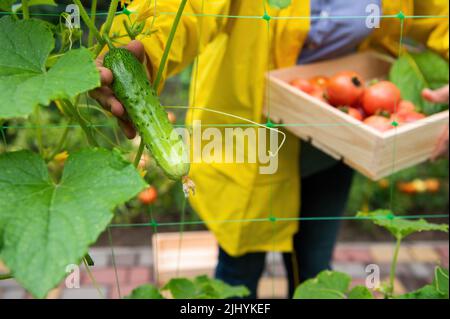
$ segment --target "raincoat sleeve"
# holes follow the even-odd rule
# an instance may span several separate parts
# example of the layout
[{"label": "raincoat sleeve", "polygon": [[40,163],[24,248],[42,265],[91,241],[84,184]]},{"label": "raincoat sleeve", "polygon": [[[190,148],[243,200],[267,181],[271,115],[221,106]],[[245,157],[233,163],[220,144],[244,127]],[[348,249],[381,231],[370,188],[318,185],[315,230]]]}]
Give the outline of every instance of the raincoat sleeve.
[{"label": "raincoat sleeve", "polygon": [[[213,1],[195,0],[189,0],[186,5],[173,42],[168,59],[168,63],[163,75],[162,82],[169,76],[178,73],[191,63],[210,41],[222,30],[226,20],[222,16],[228,14],[230,0],[217,0]],[[143,32],[148,34],[142,34],[137,37],[144,45],[148,60],[148,67],[153,79],[155,78],[171,28],[181,0],[166,0],[162,1],[146,0],[135,0],[127,9],[133,13],[128,16],[131,21],[145,21],[145,26]],[[119,35],[117,42],[123,46],[130,41],[123,25],[123,20],[130,21],[124,13],[115,18],[111,29],[110,36]]]},{"label": "raincoat sleeve", "polygon": [[386,51],[393,55],[398,55],[399,51],[400,38],[410,38],[420,43],[425,45],[430,49],[439,53],[448,60],[449,56],[449,41],[448,0],[435,0],[425,1],[421,0],[399,1],[389,1],[385,0],[383,3],[383,16],[395,16],[402,12],[406,16],[403,22],[403,29],[401,23],[401,19],[397,18],[382,18],[380,28],[376,29],[370,37],[362,44],[361,49],[375,49],[381,51]]},{"label": "raincoat sleeve", "polygon": [[439,53],[448,59],[449,57],[449,22],[448,18],[449,10],[449,5],[447,0],[416,1],[414,3],[414,11],[416,16],[429,16],[431,17],[413,19],[409,32],[410,36],[416,40],[424,44],[429,48]]}]

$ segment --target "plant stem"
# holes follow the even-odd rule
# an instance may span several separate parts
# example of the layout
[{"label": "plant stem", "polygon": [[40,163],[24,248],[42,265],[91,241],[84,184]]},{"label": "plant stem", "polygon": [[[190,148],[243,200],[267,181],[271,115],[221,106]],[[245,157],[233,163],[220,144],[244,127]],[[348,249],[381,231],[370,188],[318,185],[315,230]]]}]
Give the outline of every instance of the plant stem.
[{"label": "plant stem", "polygon": [[89,266],[85,258],[84,257],[82,261],[85,267],[87,273],[94,287],[97,291],[101,299],[105,299],[105,297],[96,280],[94,276],[93,276]]},{"label": "plant stem", "polygon": [[40,155],[42,156],[43,154],[43,144],[42,131],[41,120],[40,105],[37,105],[36,108],[34,116],[35,115],[34,121],[36,126],[36,135],[37,143]]},{"label": "plant stem", "polygon": [[141,138],[140,144],[138,150],[138,151],[134,160],[134,165],[137,169],[138,166],[143,153],[145,144],[144,143],[142,137]]},{"label": "plant stem", "polygon": [[[97,4],[97,0],[92,0],[91,9],[91,20],[93,25],[95,26],[96,16]],[[94,35],[92,31],[89,32],[88,43],[88,47],[91,47],[93,44]]]},{"label": "plant stem", "polygon": [[49,160],[53,159],[61,150],[62,149],[66,139],[72,123],[72,119],[70,119],[66,127],[65,128],[63,133],[56,147],[53,152],[49,157]]},{"label": "plant stem", "polygon": [[396,270],[399,252],[400,250],[402,238],[399,236],[397,239],[395,248],[393,258],[391,265],[390,274],[389,291],[390,295],[392,295],[394,291],[394,283],[396,275]]},{"label": "plant stem", "polygon": [[14,278],[12,274],[0,274],[0,280],[5,280]]},{"label": "plant stem", "polygon": [[110,30],[116,13],[119,0],[112,0],[109,8],[107,17],[103,30],[103,34],[109,35]]},{"label": "plant stem", "polygon": [[92,146],[98,147],[99,146],[92,133],[90,129],[86,124],[86,121],[81,117],[76,108],[71,102],[67,100],[64,100],[60,102],[64,107],[67,112],[77,121],[85,133],[89,144]]},{"label": "plant stem", "polygon": [[104,37],[103,37],[105,41],[105,42],[110,50],[113,48],[114,48],[114,46],[111,40],[107,34],[104,34]]},{"label": "plant stem", "polygon": [[136,37],[135,36],[129,26],[126,20],[123,20],[123,24],[126,31],[128,35],[131,40],[135,40]]},{"label": "plant stem", "polygon": [[166,45],[156,77],[153,86],[155,89],[157,91],[162,78],[162,75],[166,65],[171,46],[172,45],[177,28],[183,12],[187,2],[187,0],[182,0],[179,7],[169,35]]},{"label": "plant stem", "polygon": [[80,0],[73,0],[73,1],[78,7],[80,11],[81,17],[89,29],[91,33],[95,36],[99,44],[104,44],[104,41],[100,33],[91,19],[81,3]]},{"label": "plant stem", "polygon": [[26,20],[30,18],[29,9],[29,5],[28,0],[22,0],[22,7],[23,19],[25,19]]}]

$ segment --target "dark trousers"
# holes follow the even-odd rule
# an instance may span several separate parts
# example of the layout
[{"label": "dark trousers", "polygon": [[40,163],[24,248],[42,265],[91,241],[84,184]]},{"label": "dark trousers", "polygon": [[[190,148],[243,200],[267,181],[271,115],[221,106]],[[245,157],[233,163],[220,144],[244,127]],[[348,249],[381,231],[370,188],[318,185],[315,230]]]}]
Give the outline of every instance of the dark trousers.
[{"label": "dark trousers", "polygon": [[[331,267],[331,261],[334,247],[338,233],[340,222],[336,220],[301,220],[299,224],[299,231],[293,238],[294,252],[282,254],[288,278],[289,288],[289,297],[291,297],[297,285],[306,280],[314,277],[320,272]],[[338,163],[332,167],[302,179],[301,183],[301,217],[305,218],[314,217],[341,217],[345,209],[353,175],[353,171],[343,163]],[[266,253],[251,253],[238,257],[229,256],[225,251],[220,248],[218,264],[216,270],[216,277],[231,285],[245,285],[251,292],[249,298],[253,299],[257,297],[256,293],[259,280],[264,270]]]}]

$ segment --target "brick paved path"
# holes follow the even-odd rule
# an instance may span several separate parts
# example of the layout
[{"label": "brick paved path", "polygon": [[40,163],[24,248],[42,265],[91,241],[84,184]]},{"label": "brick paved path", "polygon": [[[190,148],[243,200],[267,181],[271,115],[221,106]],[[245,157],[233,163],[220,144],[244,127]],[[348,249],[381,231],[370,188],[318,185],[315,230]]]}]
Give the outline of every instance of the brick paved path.
[{"label": "brick paved path", "polygon": [[[439,264],[448,268],[449,260],[449,242],[421,242],[412,244],[405,243],[400,253],[396,289],[398,293],[415,289],[432,280],[434,265]],[[90,253],[95,262],[95,266],[91,268],[92,275],[96,280],[99,290],[95,288],[85,270],[81,268],[80,288],[69,289],[63,284],[49,296],[55,298],[101,298],[101,294],[106,298],[118,298],[119,294],[117,286],[115,268],[112,261],[110,248],[92,248]],[[334,269],[348,273],[354,278],[354,284],[364,284],[366,275],[365,268],[368,264],[377,264],[380,268],[382,278],[386,278],[389,270],[389,264],[392,253],[392,244],[358,243],[360,244],[339,244],[335,252],[334,261]],[[121,296],[128,295],[135,286],[154,281],[153,266],[153,255],[150,247],[114,248],[115,261]],[[280,254],[270,254],[268,258],[268,265],[259,288],[259,297],[276,298],[285,298],[286,282]],[[31,298],[14,280],[2,280],[0,284],[0,298]],[[0,264],[0,273],[6,271]]]}]

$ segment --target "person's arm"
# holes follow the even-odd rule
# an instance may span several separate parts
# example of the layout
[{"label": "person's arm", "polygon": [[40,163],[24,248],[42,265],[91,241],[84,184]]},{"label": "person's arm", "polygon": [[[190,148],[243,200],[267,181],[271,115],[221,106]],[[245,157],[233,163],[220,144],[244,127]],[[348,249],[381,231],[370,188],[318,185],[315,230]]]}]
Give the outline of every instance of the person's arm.
[{"label": "person's arm", "polygon": [[[130,15],[131,22],[140,17],[146,17],[144,31],[150,35],[139,35],[136,41],[131,41],[126,32],[123,23],[129,19],[125,14],[118,15],[114,20],[109,37],[121,36],[116,40],[116,44],[124,46],[134,54],[147,68],[151,79],[155,78],[179,4],[181,0],[166,0],[162,1],[146,0],[136,0],[128,7],[128,11],[137,12]],[[213,1],[201,0],[189,0],[186,6],[178,27],[168,58],[167,65],[162,75],[161,87],[167,77],[181,71],[192,62],[195,58],[214,37],[220,32],[225,20],[219,16],[228,13],[230,0],[217,0]],[[113,77],[111,71],[103,67],[103,56],[106,51],[105,49],[96,61],[101,77],[102,86],[90,92],[91,96],[97,100],[103,107],[117,117],[120,125],[128,138],[133,138],[136,133],[122,105],[115,97],[110,87]],[[157,19],[153,18],[156,11]],[[155,11],[155,1],[157,6]],[[201,16],[204,14],[209,16]]]},{"label": "person's arm", "polygon": [[382,18],[379,28],[373,30],[372,34],[364,41],[360,47],[361,50],[374,49],[394,55],[399,53],[400,38],[410,38],[426,46],[430,49],[440,54],[448,60],[449,58],[449,23],[448,19],[449,9],[448,0],[435,0],[425,1],[421,0],[409,1],[400,1],[382,0],[382,14],[395,16],[400,12],[407,14],[413,14],[418,17],[414,18],[408,17],[403,20],[403,27],[400,19],[395,18]]},{"label": "person's arm", "polygon": [[449,5],[447,0],[436,0],[428,1],[414,0],[414,15],[422,17],[420,18],[411,19],[407,34],[406,35],[427,46],[429,49],[439,53],[448,60],[449,58],[449,22],[448,18],[449,10]]}]

